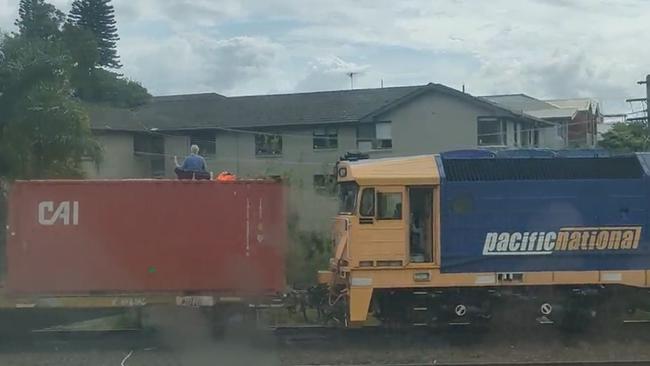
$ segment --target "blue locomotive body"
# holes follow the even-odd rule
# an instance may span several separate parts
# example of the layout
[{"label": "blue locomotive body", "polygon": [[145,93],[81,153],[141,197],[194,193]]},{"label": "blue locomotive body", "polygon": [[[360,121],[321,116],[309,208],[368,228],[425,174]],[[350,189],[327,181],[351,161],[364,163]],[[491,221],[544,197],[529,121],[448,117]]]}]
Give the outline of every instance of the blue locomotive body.
[{"label": "blue locomotive body", "polygon": [[618,157],[564,157],[560,154],[553,155],[515,156],[504,154],[480,155],[471,158],[466,154],[442,154],[438,159],[441,181],[441,271],[447,273],[566,271],[627,270],[646,269],[650,267],[650,237],[648,231],[648,207],[650,203],[650,153]]}]

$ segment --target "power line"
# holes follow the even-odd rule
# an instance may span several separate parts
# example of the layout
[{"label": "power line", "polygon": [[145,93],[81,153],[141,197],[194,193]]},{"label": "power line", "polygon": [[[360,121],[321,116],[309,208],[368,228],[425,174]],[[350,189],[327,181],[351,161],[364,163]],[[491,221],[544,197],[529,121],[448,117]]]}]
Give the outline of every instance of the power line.
[{"label": "power line", "polygon": [[[297,165],[317,165],[321,166],[326,165],[334,166],[336,163],[318,162],[304,162],[292,160],[287,160],[279,159],[276,161],[280,164]],[[253,162],[259,162],[264,160],[255,159],[235,158],[223,158],[206,156],[208,157],[204,157],[211,162],[234,162],[238,161]],[[172,158],[177,155],[165,153],[146,152],[140,151],[135,152],[136,155],[156,157],[165,157]],[[271,162],[268,159],[267,162]]]}]

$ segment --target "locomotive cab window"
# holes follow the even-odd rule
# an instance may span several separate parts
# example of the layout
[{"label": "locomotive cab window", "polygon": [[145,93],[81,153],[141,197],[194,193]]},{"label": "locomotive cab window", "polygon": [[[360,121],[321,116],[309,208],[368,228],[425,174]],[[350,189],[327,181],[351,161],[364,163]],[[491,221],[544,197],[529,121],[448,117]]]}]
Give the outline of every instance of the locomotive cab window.
[{"label": "locomotive cab window", "polygon": [[354,212],[356,204],[356,200],[359,188],[355,182],[343,182],[338,185],[339,209],[339,214],[351,214]]},{"label": "locomotive cab window", "polygon": [[382,220],[402,220],[402,194],[399,192],[378,192],[377,195],[377,219]]},{"label": "locomotive cab window", "polygon": [[360,206],[360,211],[359,209],[360,216],[367,217],[375,217],[375,188],[365,188],[362,192]]}]

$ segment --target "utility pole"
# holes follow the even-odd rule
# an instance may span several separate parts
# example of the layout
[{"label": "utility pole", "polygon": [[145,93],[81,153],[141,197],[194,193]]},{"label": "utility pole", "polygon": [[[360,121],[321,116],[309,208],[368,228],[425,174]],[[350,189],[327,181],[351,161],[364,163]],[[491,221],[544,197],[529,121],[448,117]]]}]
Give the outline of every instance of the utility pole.
[{"label": "utility pole", "polygon": [[626,119],[629,121],[644,121],[650,125],[650,74],[648,74],[645,79],[636,83],[640,85],[645,84],[646,88],[646,98],[634,98],[628,99],[625,101],[629,103],[636,102],[645,102],[645,110],[640,111],[642,112],[645,111],[645,117],[635,117]]},{"label": "utility pole", "polygon": [[645,81],[639,81],[639,84],[645,84],[645,111],[646,123],[650,123],[650,74],[649,74],[645,76]]}]

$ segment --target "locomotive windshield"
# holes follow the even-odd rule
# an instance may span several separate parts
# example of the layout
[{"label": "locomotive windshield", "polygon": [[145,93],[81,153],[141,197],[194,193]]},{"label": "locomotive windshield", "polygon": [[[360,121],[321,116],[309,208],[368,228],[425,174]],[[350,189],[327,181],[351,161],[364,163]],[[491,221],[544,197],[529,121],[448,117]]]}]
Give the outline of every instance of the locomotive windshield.
[{"label": "locomotive windshield", "polygon": [[354,182],[343,182],[338,185],[339,209],[339,214],[351,214],[354,212],[357,193],[358,193],[358,185]]}]

